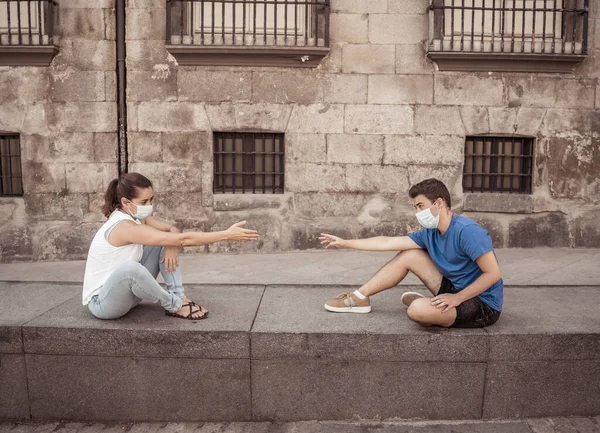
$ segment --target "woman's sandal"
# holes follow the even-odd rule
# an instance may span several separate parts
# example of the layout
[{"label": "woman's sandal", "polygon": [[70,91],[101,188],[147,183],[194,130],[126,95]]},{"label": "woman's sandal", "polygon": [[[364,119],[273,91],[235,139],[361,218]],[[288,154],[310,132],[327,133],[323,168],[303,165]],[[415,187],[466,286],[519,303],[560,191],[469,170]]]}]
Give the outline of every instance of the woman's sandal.
[{"label": "woman's sandal", "polygon": [[[175,317],[183,319],[192,320],[200,320],[205,319],[208,314],[208,312],[203,313],[202,311],[202,307],[191,300],[190,302],[182,305],[182,308],[189,307],[190,311],[187,316],[183,316],[179,314],[166,311],[165,312],[167,316]],[[202,313],[202,316],[198,317],[194,317],[193,315],[198,313]],[[194,305],[200,309],[195,311],[193,309]]]}]

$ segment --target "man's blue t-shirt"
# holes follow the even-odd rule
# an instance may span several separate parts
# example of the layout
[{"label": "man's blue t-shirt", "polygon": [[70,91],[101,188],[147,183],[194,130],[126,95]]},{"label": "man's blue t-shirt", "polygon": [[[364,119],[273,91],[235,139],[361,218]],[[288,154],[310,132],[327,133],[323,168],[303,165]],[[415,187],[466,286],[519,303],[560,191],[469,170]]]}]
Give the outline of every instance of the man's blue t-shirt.
[{"label": "man's blue t-shirt", "polygon": [[[453,214],[448,230],[442,235],[438,229],[423,229],[410,234],[409,237],[422,248],[426,250],[436,265],[441,274],[449,280],[457,290],[461,290],[469,286],[483,273],[475,261],[482,255],[493,250],[491,239],[487,231],[474,221],[465,217]],[[484,292],[479,295],[480,299],[495,310],[501,311],[503,302],[503,281],[501,279]]]}]

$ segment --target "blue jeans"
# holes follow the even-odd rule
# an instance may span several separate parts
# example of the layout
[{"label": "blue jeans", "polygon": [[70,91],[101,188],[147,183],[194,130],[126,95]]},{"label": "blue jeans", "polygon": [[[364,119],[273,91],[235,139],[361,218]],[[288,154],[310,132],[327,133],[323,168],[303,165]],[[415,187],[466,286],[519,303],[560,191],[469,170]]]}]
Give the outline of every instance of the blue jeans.
[{"label": "blue jeans", "polygon": [[[161,306],[170,312],[176,312],[181,308],[184,295],[181,272],[179,267],[172,273],[165,271],[165,263],[160,263],[164,253],[164,247],[154,246],[144,246],[141,262],[128,261],[119,266],[110,276],[94,297],[88,303],[89,310],[96,317],[102,319],[115,319],[123,316],[143,300],[154,302],[159,302]],[[159,272],[165,281],[167,290],[163,289],[156,280]]]}]

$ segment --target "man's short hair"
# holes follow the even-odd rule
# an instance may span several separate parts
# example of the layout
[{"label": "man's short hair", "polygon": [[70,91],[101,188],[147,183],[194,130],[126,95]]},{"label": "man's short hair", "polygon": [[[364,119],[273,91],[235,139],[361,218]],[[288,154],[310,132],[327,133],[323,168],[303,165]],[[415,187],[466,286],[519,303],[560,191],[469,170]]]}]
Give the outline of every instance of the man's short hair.
[{"label": "man's short hair", "polygon": [[412,186],[409,190],[409,196],[413,199],[419,195],[423,195],[433,203],[435,201],[439,198],[443,199],[450,210],[451,206],[451,198],[448,190],[444,183],[439,180],[434,178],[430,178],[422,181]]}]

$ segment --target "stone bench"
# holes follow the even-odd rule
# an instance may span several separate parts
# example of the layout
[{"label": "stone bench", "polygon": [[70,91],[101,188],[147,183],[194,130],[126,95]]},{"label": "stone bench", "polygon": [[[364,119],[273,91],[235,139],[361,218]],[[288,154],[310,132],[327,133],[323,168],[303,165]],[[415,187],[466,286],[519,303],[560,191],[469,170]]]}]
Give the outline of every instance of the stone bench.
[{"label": "stone bench", "polygon": [[373,299],[373,313],[365,315],[327,313],[323,308],[324,301],[340,292],[339,287],[237,285],[223,286],[188,286],[187,293],[211,310],[208,320],[193,322],[167,317],[157,304],[142,304],[120,320],[98,321],[80,303],[80,285],[32,283],[0,283],[0,419],[57,419],[113,421],[202,421],[388,419],[487,419],[600,414],[600,312],[597,287],[517,287],[505,289],[505,310],[499,322],[486,330],[425,329],[409,321],[400,302],[401,289],[388,290]]}]

